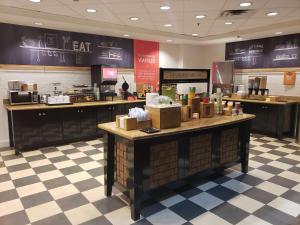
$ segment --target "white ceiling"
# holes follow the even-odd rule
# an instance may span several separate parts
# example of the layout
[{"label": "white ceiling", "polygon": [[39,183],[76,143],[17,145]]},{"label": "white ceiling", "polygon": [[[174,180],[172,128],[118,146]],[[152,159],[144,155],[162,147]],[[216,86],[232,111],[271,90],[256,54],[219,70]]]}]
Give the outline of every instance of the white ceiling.
[{"label": "white ceiling", "polygon": [[[39,3],[33,3],[28,0],[0,0],[0,22],[14,23],[24,25],[37,26],[33,23],[38,22],[43,23],[43,27],[116,36],[122,37],[125,34],[129,34],[131,38],[137,38],[164,42],[171,39],[175,43],[210,44],[241,40],[236,37],[240,36],[244,39],[248,39],[273,36],[275,32],[281,31],[283,34],[296,33],[300,33],[300,0],[81,0],[77,1],[69,0],[43,0]],[[252,9],[256,11],[252,15],[239,18],[220,18],[220,13],[224,10],[232,10],[235,9]],[[279,13],[277,16],[267,18],[266,13],[271,11],[275,11]],[[239,7],[240,2],[252,2],[251,7]],[[167,11],[160,10],[161,5],[168,5],[172,8]],[[92,8],[97,10],[97,13],[87,13],[86,8]],[[206,18],[200,20],[195,18],[196,15],[206,15]],[[130,21],[128,17],[139,17],[140,21]],[[225,25],[224,21],[232,21],[233,25]],[[163,27],[166,23],[174,25],[171,27]],[[192,37],[193,32],[200,35],[197,37]]]}]

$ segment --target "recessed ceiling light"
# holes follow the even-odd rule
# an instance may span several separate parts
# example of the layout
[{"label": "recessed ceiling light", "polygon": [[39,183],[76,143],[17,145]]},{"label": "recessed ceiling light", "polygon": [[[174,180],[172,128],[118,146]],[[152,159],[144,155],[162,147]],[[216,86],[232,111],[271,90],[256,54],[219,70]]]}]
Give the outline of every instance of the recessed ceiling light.
[{"label": "recessed ceiling light", "polygon": [[198,34],[194,33],[193,32],[192,36],[198,36]]},{"label": "recessed ceiling light", "polygon": [[172,24],[164,24],[165,27],[172,27]]},{"label": "recessed ceiling light", "polygon": [[130,17],[129,19],[132,21],[136,21],[140,19],[137,17]]},{"label": "recessed ceiling light", "polygon": [[126,34],[122,35],[125,37],[130,37],[130,35]]},{"label": "recessed ceiling light", "polygon": [[252,3],[250,2],[244,2],[239,4],[241,5],[239,6],[244,7],[248,7],[252,5]]},{"label": "recessed ceiling light", "polygon": [[44,25],[40,22],[36,22],[33,24],[40,26]]},{"label": "recessed ceiling light", "polygon": [[167,42],[173,42],[173,40],[169,40],[171,39],[167,40],[165,41]]},{"label": "recessed ceiling light", "polygon": [[92,13],[94,13],[98,10],[94,9],[86,9],[87,12]]},{"label": "recessed ceiling light", "polygon": [[164,5],[159,7],[161,8],[159,9],[164,10],[170,10],[171,7],[167,5]]},{"label": "recessed ceiling light", "polygon": [[205,15],[197,15],[196,18],[198,19],[202,19],[206,17]]},{"label": "recessed ceiling light", "polygon": [[274,33],[277,35],[280,35],[284,33],[280,31],[278,32]]},{"label": "recessed ceiling light", "polygon": [[225,25],[232,25],[234,23],[227,21],[229,22],[225,22]]},{"label": "recessed ceiling light", "polygon": [[42,0],[29,0],[34,3],[38,3]]},{"label": "recessed ceiling light", "polygon": [[268,16],[274,16],[278,15],[278,12],[269,12],[265,14]]}]

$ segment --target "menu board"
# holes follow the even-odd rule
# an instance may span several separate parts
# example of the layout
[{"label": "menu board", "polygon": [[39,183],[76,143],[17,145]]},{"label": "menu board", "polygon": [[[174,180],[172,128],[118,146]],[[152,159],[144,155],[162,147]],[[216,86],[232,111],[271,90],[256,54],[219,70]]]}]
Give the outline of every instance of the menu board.
[{"label": "menu board", "polygon": [[0,39],[0,64],[38,65],[57,66],[87,66],[101,64],[127,68],[133,68],[133,40],[129,39],[104,36],[48,29],[8,24],[0,23],[0,28],[1,32]]},{"label": "menu board", "polygon": [[241,69],[246,68],[279,68],[296,67],[300,67],[300,34],[294,34],[268,38],[245,41],[229,43],[226,43],[226,51],[225,56],[226,60],[235,60],[235,68]]}]

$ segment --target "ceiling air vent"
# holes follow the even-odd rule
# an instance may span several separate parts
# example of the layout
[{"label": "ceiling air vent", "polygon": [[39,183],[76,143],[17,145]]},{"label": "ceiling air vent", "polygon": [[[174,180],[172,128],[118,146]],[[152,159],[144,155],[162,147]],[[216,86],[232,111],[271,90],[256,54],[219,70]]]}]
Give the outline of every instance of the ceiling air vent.
[{"label": "ceiling air vent", "polygon": [[220,18],[247,18],[253,15],[256,11],[254,10],[226,10],[222,12],[221,11]]}]

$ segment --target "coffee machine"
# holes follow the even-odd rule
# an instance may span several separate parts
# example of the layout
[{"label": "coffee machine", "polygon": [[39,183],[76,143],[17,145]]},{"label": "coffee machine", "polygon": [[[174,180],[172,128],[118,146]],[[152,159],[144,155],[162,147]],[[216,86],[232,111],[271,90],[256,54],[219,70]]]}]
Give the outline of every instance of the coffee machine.
[{"label": "coffee machine", "polygon": [[106,65],[92,65],[91,68],[91,77],[92,85],[95,89],[99,90],[94,92],[97,93],[96,99],[97,99],[104,101],[106,101],[108,97],[112,100],[117,95],[115,92],[115,86],[117,82],[117,78],[118,74],[117,68],[112,66]]}]

